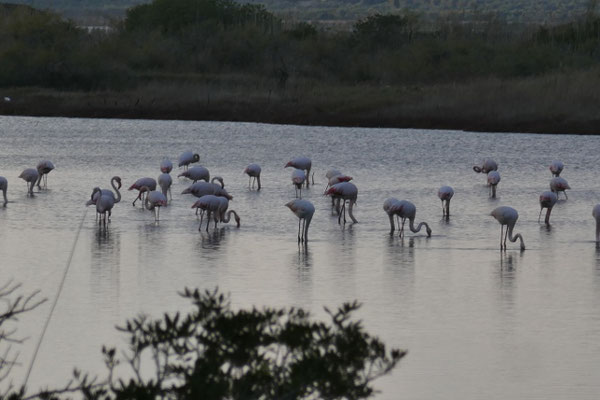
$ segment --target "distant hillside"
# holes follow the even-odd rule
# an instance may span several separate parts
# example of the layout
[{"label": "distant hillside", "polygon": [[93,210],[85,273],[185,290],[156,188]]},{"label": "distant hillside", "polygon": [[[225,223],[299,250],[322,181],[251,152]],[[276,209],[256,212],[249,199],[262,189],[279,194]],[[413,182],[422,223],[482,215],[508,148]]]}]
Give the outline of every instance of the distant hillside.
[{"label": "distant hillside", "polygon": [[[450,13],[467,18],[484,15],[494,14],[509,22],[559,23],[575,19],[584,14],[589,4],[598,3],[593,0],[245,0],[241,3],[264,4],[268,10],[293,17],[300,20],[356,20],[374,13],[387,13],[407,10],[417,13],[426,19],[436,19]],[[13,3],[25,4],[36,8],[55,10],[71,18],[83,15],[101,15],[105,17],[122,17],[126,9],[135,5],[150,2],[146,0],[12,0]]]}]

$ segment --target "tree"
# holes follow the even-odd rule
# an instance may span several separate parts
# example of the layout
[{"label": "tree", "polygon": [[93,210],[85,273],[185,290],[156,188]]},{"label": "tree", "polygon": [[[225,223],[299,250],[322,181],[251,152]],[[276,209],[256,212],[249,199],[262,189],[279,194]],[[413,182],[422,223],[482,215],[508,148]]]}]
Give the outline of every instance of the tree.
[{"label": "tree", "polygon": [[[102,384],[76,371],[76,383],[59,390],[43,392],[26,398],[55,399],[66,393],[79,392],[87,399],[209,399],[358,399],[370,397],[374,392],[372,382],[377,378],[390,372],[407,352],[396,349],[386,350],[386,346],[378,339],[369,335],[360,322],[351,320],[351,314],[360,307],[357,302],[344,304],[335,311],[326,310],[331,319],[330,323],[311,321],[310,314],[300,308],[282,309],[269,308],[232,310],[228,297],[218,291],[185,290],[181,295],[192,302],[194,310],[184,315],[177,313],[154,320],[146,316],[139,316],[126,322],[125,326],[117,328],[129,336],[130,348],[119,359],[116,348],[102,348],[109,376]],[[126,365],[128,378],[118,378],[116,372]],[[153,373],[147,374],[149,365],[153,365]]]}]

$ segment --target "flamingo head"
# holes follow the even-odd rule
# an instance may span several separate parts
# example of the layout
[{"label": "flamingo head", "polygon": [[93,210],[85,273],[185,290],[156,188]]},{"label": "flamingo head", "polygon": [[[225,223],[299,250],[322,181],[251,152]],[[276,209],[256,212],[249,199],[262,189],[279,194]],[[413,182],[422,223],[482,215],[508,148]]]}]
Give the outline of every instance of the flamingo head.
[{"label": "flamingo head", "polygon": [[137,185],[137,183],[136,185],[135,183],[131,185],[128,189],[128,190],[139,189]]},{"label": "flamingo head", "polygon": [[121,178],[117,176],[116,178],[115,176],[115,181],[117,182],[117,186],[119,190],[120,188],[121,190],[122,184]]},{"label": "flamingo head", "polygon": [[426,229],[427,237],[431,237],[432,231],[428,226]]},{"label": "flamingo head", "polygon": [[193,156],[193,162],[199,162],[200,158],[199,154],[197,153],[196,152]]},{"label": "flamingo head", "polygon": [[240,227],[240,223],[241,221],[240,217],[236,214],[234,214],[236,223],[238,228]]}]

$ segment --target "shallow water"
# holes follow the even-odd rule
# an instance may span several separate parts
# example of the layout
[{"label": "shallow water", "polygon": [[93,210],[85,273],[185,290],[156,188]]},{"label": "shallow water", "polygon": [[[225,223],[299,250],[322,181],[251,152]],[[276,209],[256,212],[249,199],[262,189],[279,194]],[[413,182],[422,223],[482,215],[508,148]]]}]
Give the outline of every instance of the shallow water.
[{"label": "shallow water", "polygon": [[[186,287],[219,288],[231,294],[233,305],[302,306],[324,319],[323,306],[334,307],[355,298],[364,304],[358,314],[367,328],[391,346],[410,350],[393,374],[378,381],[379,399],[507,399],[596,399],[600,389],[600,251],[595,248],[592,208],[600,199],[598,174],[600,137],[380,129],[356,129],[229,123],[66,119],[1,117],[0,174],[9,180],[9,204],[0,210],[0,259],[3,279],[24,283],[24,291],[42,290],[41,296],[54,299],[76,238],[71,267],[29,380],[30,387],[55,386],[68,380],[74,367],[93,372],[104,372],[100,350],[102,343],[126,348],[125,338],[113,328],[141,312],[155,315],[189,307],[176,293]],[[122,176],[124,189],[139,177],[159,175],[159,163],[165,155],[175,162],[179,153],[189,149],[201,154],[201,164],[225,179],[226,188],[235,197],[229,208],[241,214],[242,226],[227,225],[216,231],[198,232],[198,221],[190,207],[195,199],[179,193],[190,184],[174,171],[173,202],[160,212],[160,223],[155,223],[151,212],[130,206],[136,194],[125,190],[106,232],[98,229],[92,208],[83,207],[94,186],[108,187],[112,175]],[[316,184],[302,194],[316,206],[307,249],[297,247],[297,218],[283,205],[295,196],[286,162],[301,154],[312,158]],[[326,170],[335,167],[354,177],[359,193],[355,214],[360,223],[340,226],[331,211],[329,199],[322,196]],[[404,239],[389,235],[389,221],[381,206],[391,196],[417,204],[417,220],[429,222],[433,237],[408,232]],[[548,189],[550,173],[547,167],[554,158],[566,163],[563,174],[573,189],[553,209],[550,229],[537,222],[539,193]],[[19,334],[30,338],[19,350],[21,364],[13,372],[14,384],[21,384],[51,305],[51,300],[19,320]],[[518,243],[509,243],[509,251],[499,252],[500,226],[488,213],[498,205],[513,205],[520,213],[515,231],[523,233],[528,250],[520,253]],[[19,173],[47,158],[57,166],[48,178],[48,189],[28,197]],[[497,160],[502,178],[496,199],[489,199],[484,175],[472,172],[472,167],[488,156]],[[450,221],[444,221],[436,189],[448,183],[455,189]],[[254,161],[262,166],[263,191],[250,191],[243,168]]]}]

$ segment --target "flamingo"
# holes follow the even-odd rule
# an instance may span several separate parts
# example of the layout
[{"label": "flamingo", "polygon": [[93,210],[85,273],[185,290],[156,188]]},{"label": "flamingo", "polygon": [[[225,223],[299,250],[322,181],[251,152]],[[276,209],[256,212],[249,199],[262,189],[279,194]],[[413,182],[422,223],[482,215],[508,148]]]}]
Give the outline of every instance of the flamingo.
[{"label": "flamingo", "polygon": [[218,196],[226,197],[228,200],[232,200],[233,198],[224,188],[219,185],[214,183],[200,182],[196,182],[184,190],[181,194],[191,194],[199,198],[205,195],[210,194]]},{"label": "flamingo", "polygon": [[184,169],[188,169],[189,164],[197,162],[199,162],[200,158],[199,154],[195,153],[191,151],[184,151],[179,157],[178,167],[184,166]]},{"label": "flamingo", "polygon": [[[206,195],[199,198],[192,206],[192,208],[200,209],[207,212],[207,221],[206,230],[207,232],[210,224],[211,217],[213,218],[216,228],[219,221],[226,223],[230,221],[231,214],[234,214],[238,229],[240,225],[240,219],[238,215],[234,210],[230,210],[225,217],[221,212],[223,205],[222,198],[214,195]],[[199,226],[199,231],[201,230],[202,224],[202,219]]]},{"label": "flamingo", "polygon": [[[142,195],[141,188],[145,186],[151,191],[155,190],[157,185],[157,183],[155,179],[147,177],[146,177],[138,179],[134,184],[130,186],[128,190],[132,190],[134,189],[138,190]],[[135,206],[136,201],[142,197],[138,196],[133,202],[133,206]]]},{"label": "flamingo", "polygon": [[[260,179],[261,169],[260,165],[256,164],[252,164],[248,165],[244,171],[249,177],[249,187],[254,188],[254,184],[256,181],[257,185],[257,191],[261,190],[261,186]],[[251,181],[252,179],[252,187],[251,185]]]},{"label": "flamingo", "polygon": [[[340,172],[336,170],[329,170],[328,173],[333,173],[335,174],[328,178],[328,183],[325,189],[326,190],[330,187],[338,183],[345,182],[347,182],[353,179],[352,177],[345,175],[344,175]],[[337,202],[336,211],[339,213],[339,199],[338,197]],[[332,199],[332,208],[336,203],[336,198],[335,200],[333,196]]]},{"label": "flamingo", "polygon": [[221,188],[224,188],[224,179],[220,176],[214,176],[210,181],[211,183],[215,183],[215,181],[218,181],[221,186]]},{"label": "flamingo", "polygon": [[160,169],[162,173],[166,173],[168,174],[172,171],[173,165],[171,161],[167,158],[165,158],[161,161],[160,165]]},{"label": "flamingo", "polygon": [[158,180],[157,180],[163,194],[166,198],[168,192],[171,201],[172,200],[171,187],[172,183],[172,179],[169,173],[164,173],[160,175],[159,174]]},{"label": "flamingo", "polygon": [[565,178],[559,177],[555,177],[551,179],[550,184],[550,188],[552,192],[556,193],[558,198],[559,191],[560,193],[561,191],[565,194],[565,198],[568,199],[566,192],[567,189],[571,189],[568,183]]},{"label": "flamingo", "polygon": [[26,168],[18,177],[24,179],[28,186],[28,194],[32,196],[33,196],[33,188],[35,184],[39,177],[39,173],[38,173],[37,169],[31,168]]},{"label": "flamingo", "polygon": [[[311,220],[315,211],[315,207],[310,201],[301,199],[296,199],[284,204],[299,218],[298,233],[298,242],[308,243],[308,231]],[[303,227],[301,230],[301,224],[303,221]]]},{"label": "flamingo", "polygon": [[[294,169],[292,173],[291,178],[293,185],[295,185],[295,190],[296,198],[301,198],[301,192],[302,186],[306,178],[306,176],[303,170],[298,169]],[[300,196],[298,196],[298,191],[300,192]]]},{"label": "flamingo", "polygon": [[432,230],[426,222],[419,223],[417,227],[414,226],[414,222],[416,215],[416,207],[412,202],[405,200],[398,200],[395,198],[389,198],[384,203],[383,208],[389,217],[391,228],[390,234],[393,234],[395,229],[394,222],[394,216],[402,220],[402,223],[399,232],[401,238],[404,234],[404,225],[407,218],[409,221],[409,228],[414,233],[418,233],[424,225],[426,229],[427,237],[431,237]]},{"label": "flamingo", "polygon": [[[310,172],[312,164],[311,158],[305,157],[298,157],[293,159],[286,164],[284,168],[291,167],[301,170],[306,171],[306,185],[308,188],[309,184]],[[313,185],[314,183],[314,173],[313,175]]]},{"label": "flamingo", "polygon": [[[506,241],[507,237],[512,242],[516,242],[518,238],[520,241],[520,246],[521,250],[525,250],[525,246],[523,238],[521,234],[516,234],[513,238],[513,230],[516,222],[518,218],[518,212],[514,208],[506,206],[501,206],[493,210],[490,215],[494,217],[501,225],[500,245],[500,249],[506,250]],[[504,231],[504,225],[508,226],[505,233]]]},{"label": "flamingo", "polygon": [[485,159],[481,167],[477,166],[473,166],[473,170],[478,173],[484,173],[486,174],[490,172],[490,171],[494,171],[498,169],[498,166],[496,162],[492,159]]},{"label": "flamingo", "polygon": [[[326,172],[325,176],[328,181],[333,177],[338,175],[342,175],[342,172],[336,169],[330,169]],[[329,182],[324,190],[328,190],[326,189],[330,186],[329,184]]]},{"label": "flamingo", "polygon": [[592,214],[596,221],[596,243],[600,243],[600,204],[596,204],[593,208]]},{"label": "flamingo", "polygon": [[110,218],[112,207],[113,209],[115,203],[113,195],[103,194],[100,190],[100,194],[97,198],[95,203],[96,207],[96,212],[100,217],[98,223],[106,226],[107,216],[107,212]]},{"label": "flamingo", "polygon": [[341,217],[343,211],[344,219],[344,223],[346,223],[345,211],[346,207],[346,201],[350,202],[349,203],[349,215],[353,222],[355,223],[359,222],[353,217],[353,207],[356,202],[357,198],[358,190],[354,184],[350,182],[341,182],[329,188],[324,194],[329,195],[337,199],[343,200],[342,212],[339,213],[338,219],[338,223],[341,223]]},{"label": "flamingo", "polygon": [[179,177],[185,177],[190,179],[194,183],[200,180],[205,180],[203,181],[209,182],[210,178],[210,174],[208,169],[202,166],[194,166],[184,171],[177,176]]},{"label": "flamingo", "polygon": [[43,179],[45,189],[47,186],[47,175],[55,168],[52,162],[48,160],[44,160],[39,162],[36,168],[38,172],[38,179],[36,183],[37,187],[41,189],[40,183],[41,183]]},{"label": "flamingo", "polygon": [[[440,199],[442,203],[442,207],[443,213],[444,216],[449,217],[449,213],[450,201],[454,195],[454,191],[452,187],[448,186],[442,186],[438,191],[438,196]],[[444,201],[446,202],[445,207],[444,206]]]},{"label": "flamingo", "polygon": [[149,210],[154,210],[155,222],[159,222],[159,211],[161,206],[167,206],[167,200],[166,196],[162,193],[156,190],[152,190],[147,186],[142,186],[139,191],[138,199],[141,199],[143,193],[147,192],[144,205]]},{"label": "flamingo", "polygon": [[489,190],[490,197],[495,198],[496,196],[496,187],[497,185],[500,181],[501,180],[499,172],[495,170],[491,171],[487,174],[487,180],[488,184],[490,187],[490,192]]},{"label": "flamingo", "polygon": [[545,219],[545,224],[550,226],[549,222],[550,214],[553,207],[557,201],[557,196],[554,192],[550,191],[546,191],[541,194],[539,198],[540,206],[540,213],[538,218],[538,222],[540,221],[541,215],[543,208],[547,208]]},{"label": "flamingo", "polygon": [[554,177],[558,177],[564,168],[564,164],[560,161],[555,160],[550,164],[549,168],[551,172]]},{"label": "flamingo", "polygon": [[[122,185],[120,176],[112,176],[110,183],[115,192],[109,189],[101,189],[98,187],[94,188],[90,199],[85,206],[96,205],[98,200],[102,196],[108,196],[112,197],[113,201],[113,205],[121,201],[121,195],[119,190]],[[110,219],[112,212],[112,207],[108,212],[108,219]],[[114,185],[116,181],[117,185]]]},{"label": "flamingo", "polygon": [[7,195],[7,189],[8,183],[6,178],[1,176],[0,177],[0,189],[3,193],[4,201],[3,206],[6,206],[7,202],[8,204]]}]

